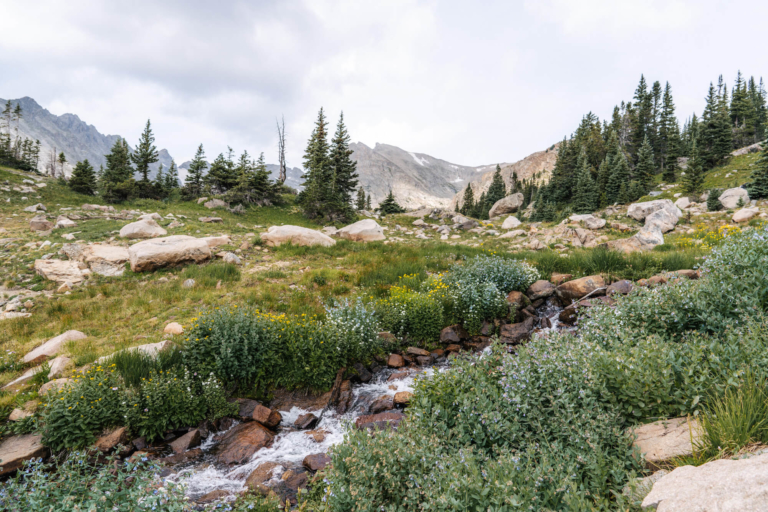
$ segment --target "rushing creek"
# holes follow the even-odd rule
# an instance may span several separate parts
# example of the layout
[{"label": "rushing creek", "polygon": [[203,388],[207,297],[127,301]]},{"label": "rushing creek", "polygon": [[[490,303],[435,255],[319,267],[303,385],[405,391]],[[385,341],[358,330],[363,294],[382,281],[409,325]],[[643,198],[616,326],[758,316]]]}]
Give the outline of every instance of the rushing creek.
[{"label": "rushing creek", "polygon": [[[374,401],[384,396],[394,397],[397,392],[413,391],[416,378],[428,378],[436,372],[445,371],[451,366],[446,357],[439,357],[430,368],[378,369],[367,383],[351,383],[352,398],[347,411],[339,415],[334,408],[303,408],[296,406],[275,406],[283,418],[270,446],[260,449],[244,464],[229,466],[216,463],[213,452],[223,433],[210,433],[201,445],[202,455],[194,460],[175,466],[168,480],[186,483],[188,497],[194,501],[214,491],[226,491],[233,496],[246,489],[246,480],[251,473],[264,463],[277,463],[271,471],[271,480],[265,483],[269,487],[278,485],[285,471],[301,468],[303,459],[309,455],[328,452],[331,447],[343,441],[345,430],[354,427],[355,420],[362,415],[370,414],[369,409]],[[563,308],[551,301],[542,305],[536,310],[543,330],[563,328],[558,323],[558,313]],[[321,418],[311,432],[292,427],[299,416],[311,412]],[[311,436],[312,432],[322,432],[318,438]]]}]

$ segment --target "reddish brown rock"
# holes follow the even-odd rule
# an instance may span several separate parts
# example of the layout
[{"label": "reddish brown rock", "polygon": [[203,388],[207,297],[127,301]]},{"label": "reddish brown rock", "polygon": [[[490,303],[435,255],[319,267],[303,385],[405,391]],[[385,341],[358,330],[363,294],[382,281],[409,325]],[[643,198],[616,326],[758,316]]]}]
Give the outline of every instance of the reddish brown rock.
[{"label": "reddish brown rock", "polygon": [[460,325],[456,324],[443,328],[440,335],[440,341],[443,343],[459,343],[464,340],[469,339],[469,333]]},{"label": "reddish brown rock", "polygon": [[437,349],[430,352],[430,355],[435,358],[443,357],[445,355],[445,351],[442,349]]},{"label": "reddish brown rock", "polygon": [[518,344],[530,338],[531,333],[535,327],[536,320],[532,317],[528,317],[523,322],[512,324],[502,325],[501,330],[500,341],[507,344]]},{"label": "reddish brown rock", "polygon": [[410,371],[400,371],[402,372],[397,372],[393,373],[388,377],[387,382],[389,382],[406,378],[410,375]]},{"label": "reddish brown rock", "polygon": [[460,352],[462,348],[461,347],[460,345],[456,344],[451,344],[446,347],[446,352]]},{"label": "reddish brown rock", "polygon": [[305,468],[310,471],[315,472],[325,468],[331,461],[331,458],[327,454],[323,453],[318,453],[309,455],[304,458],[302,463]]},{"label": "reddish brown rock", "polygon": [[[603,278],[599,275],[594,275],[566,282],[558,286],[556,289],[557,296],[566,303],[570,303],[571,301],[580,299],[591,293],[594,296],[604,294],[606,286]],[[597,291],[602,288],[602,291]]]},{"label": "reddish brown rock", "polygon": [[218,500],[226,497],[230,495],[231,493],[225,490],[214,490],[197,499],[195,503],[202,504],[207,504],[212,503]]},{"label": "reddish brown rock", "polygon": [[426,350],[415,347],[408,347],[406,351],[407,354],[413,356],[430,356],[430,352]]},{"label": "reddish brown rock", "polygon": [[626,295],[630,293],[634,287],[634,285],[631,281],[627,280],[622,280],[611,284],[606,291],[606,295],[610,296],[615,294]]},{"label": "reddish brown rock", "polygon": [[395,394],[393,401],[395,405],[405,406],[409,405],[412,397],[413,393],[406,391],[402,391]]},{"label": "reddish brown rock", "polygon": [[0,470],[0,475],[4,475],[12,472],[22,467],[24,461],[35,459],[41,457],[45,458],[48,454],[48,448],[42,445],[42,436],[38,435],[29,434],[20,436],[13,436],[3,439],[0,443]]},{"label": "reddish brown rock", "polygon": [[421,366],[428,366],[432,365],[434,361],[432,355],[427,355],[429,356],[418,356],[416,359],[417,363]]},{"label": "reddish brown rock", "polygon": [[191,460],[197,459],[203,455],[201,448],[197,448],[162,458],[158,461],[167,465],[175,465],[185,463]]},{"label": "reddish brown rock", "polygon": [[517,291],[512,291],[506,296],[507,303],[513,306],[517,309],[522,309],[529,305],[531,301],[526,295],[521,292]]},{"label": "reddish brown rock", "polygon": [[195,429],[180,437],[169,444],[170,448],[177,454],[182,453],[192,448],[199,446],[201,442],[201,436],[199,430]]},{"label": "reddish brown rock", "polygon": [[531,285],[527,290],[525,294],[532,301],[540,299],[545,299],[553,295],[555,292],[556,287],[551,282],[544,280],[538,280]]},{"label": "reddish brown rock", "polygon": [[660,275],[655,275],[648,279],[648,284],[651,285],[657,285],[666,284],[667,280],[664,276]]},{"label": "reddish brown rock", "polygon": [[686,269],[688,270],[680,270],[669,273],[674,276],[685,277],[692,280],[699,279],[701,273],[697,270],[692,270]]},{"label": "reddish brown rock", "polygon": [[236,401],[239,406],[238,416],[243,420],[248,421],[253,419],[253,415],[256,408],[261,405],[258,401],[249,399],[242,398],[238,398]]},{"label": "reddish brown rock", "polygon": [[390,354],[387,360],[387,365],[392,368],[400,368],[405,365],[405,361],[403,357],[397,354]]},{"label": "reddish brown rock", "polygon": [[107,434],[102,436],[97,439],[94,445],[96,449],[97,449],[103,453],[109,452],[121,444],[125,444],[127,440],[127,427],[118,427]]},{"label": "reddish brown rock", "polygon": [[317,425],[318,421],[318,417],[311,413],[306,413],[299,416],[293,425],[298,429],[305,430],[310,429]]},{"label": "reddish brown rock", "polygon": [[282,419],[282,417],[279,412],[268,408],[259,404],[253,409],[252,418],[266,427],[272,429],[278,426]]},{"label": "reddish brown rock", "polygon": [[224,434],[218,446],[216,447],[215,452],[217,462],[224,464],[242,464],[249,460],[252,455],[262,448],[270,446],[274,437],[269,430],[258,422],[242,423],[234,427]]},{"label": "reddish brown rock", "polygon": [[561,323],[569,325],[573,325],[578,318],[578,312],[576,307],[570,307],[570,306],[559,312],[558,319]]},{"label": "reddish brown rock", "polygon": [[322,443],[325,439],[326,435],[330,432],[328,432],[324,430],[310,430],[312,431],[305,432],[305,435],[312,437],[314,441],[318,443]]},{"label": "reddish brown rock", "polygon": [[568,274],[552,273],[550,278],[550,282],[554,285],[557,286],[573,278],[572,274]]},{"label": "reddish brown rock", "polygon": [[385,429],[389,427],[397,429],[397,427],[404,417],[404,414],[399,412],[383,412],[376,414],[360,416],[356,419],[355,425],[359,429],[371,429],[376,428],[381,429]]},{"label": "reddish brown rock", "polygon": [[272,474],[274,469],[281,466],[281,464],[274,462],[264,462],[251,472],[246,479],[246,485],[252,488],[258,484],[262,484],[272,478]]},{"label": "reddish brown rock", "polygon": [[351,381],[345,379],[341,384],[335,410],[336,410],[337,414],[342,414],[346,413],[351,406],[353,402],[354,397],[351,386]]},{"label": "reddish brown rock", "polygon": [[384,395],[373,401],[369,407],[369,413],[374,414],[390,410],[394,408],[394,401],[392,396]]}]

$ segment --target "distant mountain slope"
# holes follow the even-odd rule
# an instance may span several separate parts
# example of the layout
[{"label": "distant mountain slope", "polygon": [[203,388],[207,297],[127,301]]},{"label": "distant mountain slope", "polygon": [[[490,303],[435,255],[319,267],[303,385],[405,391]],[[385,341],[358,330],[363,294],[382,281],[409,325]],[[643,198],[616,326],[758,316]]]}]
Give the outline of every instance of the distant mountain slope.
[{"label": "distant mountain slope", "polygon": [[[519,181],[530,179],[538,174],[537,183],[548,182],[556,162],[559,143],[546,150],[534,153],[517,162],[510,164],[501,164],[501,174],[508,189],[511,193],[512,176],[515,172]],[[474,195],[476,199],[490,187],[495,171],[496,165],[489,165],[476,168],[483,173],[478,175],[468,184],[472,186]],[[455,207],[456,203],[462,200],[466,186],[465,184],[452,199],[450,203],[451,208]]]},{"label": "distant mountain slope", "polygon": [[[100,165],[106,165],[105,156],[120,136],[116,135],[103,135],[95,127],[84,122],[76,115],[67,113],[57,117],[41,106],[33,99],[29,97],[11,100],[12,105],[20,104],[23,116],[19,124],[19,132],[22,136],[35,140],[40,140],[41,150],[38,169],[43,173],[49,161],[51,150],[55,148],[56,154],[63,151],[69,164],[65,166],[65,172],[70,173],[73,166],[79,161],[86,159],[96,168]],[[170,165],[172,159],[167,150],[163,149],[159,151],[159,162],[153,165],[153,175],[161,163],[167,169]],[[4,107],[7,100],[0,98],[0,106]]]},{"label": "distant mountain slope", "polygon": [[377,143],[373,149],[360,142],[349,144],[353,152],[352,157],[357,163],[358,180],[367,193],[371,193],[373,205],[378,204],[391,190],[401,205],[409,208],[424,207],[438,207],[447,206],[455,194],[462,189],[466,182],[474,178],[477,173],[476,168],[453,164],[422,153],[409,152],[394,146]]}]

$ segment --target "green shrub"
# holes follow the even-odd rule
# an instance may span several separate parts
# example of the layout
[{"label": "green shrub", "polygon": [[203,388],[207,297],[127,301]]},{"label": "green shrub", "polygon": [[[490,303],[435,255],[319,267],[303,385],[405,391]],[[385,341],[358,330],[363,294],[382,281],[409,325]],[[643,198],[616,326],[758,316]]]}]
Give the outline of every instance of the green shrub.
[{"label": "green shrub", "polygon": [[192,265],[185,267],[181,274],[181,280],[194,279],[196,283],[204,287],[215,287],[218,281],[227,282],[238,282],[241,278],[241,274],[239,268],[235,265],[230,263],[216,262],[205,265]]},{"label": "green shrub", "polygon": [[505,295],[514,290],[524,291],[540,277],[539,272],[532,266],[524,262],[516,261],[498,256],[477,256],[463,263],[453,265],[445,277],[446,284],[462,283],[465,287],[478,283],[492,283],[499,291]]},{"label": "green shrub", "polygon": [[122,350],[115,353],[105,362],[105,366],[110,366],[114,365],[114,369],[120,374],[120,376],[127,385],[134,388],[138,388],[141,384],[143,380],[148,378],[152,372],[167,371],[182,366],[182,355],[181,350],[178,346],[174,345],[161,351],[155,355],[148,354],[139,350]]},{"label": "green shrub", "polygon": [[158,473],[160,468],[156,463],[146,460],[119,462],[115,456],[107,457],[107,464],[101,464],[86,452],[73,452],[61,464],[45,463],[40,459],[30,461],[0,488],[0,509],[10,512],[66,512],[99,510],[122,511],[152,510],[158,512],[180,512],[189,509],[183,487],[167,481],[158,489]]},{"label": "green shrub", "polygon": [[213,420],[237,413],[237,406],[227,402],[223,388],[212,374],[204,381],[196,374],[192,374],[186,369],[167,372],[153,372],[148,379],[143,379],[139,392],[131,392],[126,397],[126,418],[131,430],[135,435],[145,437],[148,442],[152,442],[163,437],[164,432],[181,427],[196,425],[204,419]]},{"label": "green shrub", "polygon": [[125,390],[114,368],[106,368],[99,366],[74,375],[75,383],[56,391],[52,391],[45,397],[42,412],[43,434],[42,443],[56,452],[66,449],[70,450],[83,448],[91,444],[95,439],[97,434],[109,427],[115,426],[124,422],[124,404]]},{"label": "green shrub", "polygon": [[394,286],[390,289],[388,298],[378,300],[375,304],[376,315],[380,320],[382,328],[400,337],[407,338],[410,343],[427,344],[438,340],[441,330],[444,326],[444,310],[442,302],[428,293],[423,293],[399,286]]}]

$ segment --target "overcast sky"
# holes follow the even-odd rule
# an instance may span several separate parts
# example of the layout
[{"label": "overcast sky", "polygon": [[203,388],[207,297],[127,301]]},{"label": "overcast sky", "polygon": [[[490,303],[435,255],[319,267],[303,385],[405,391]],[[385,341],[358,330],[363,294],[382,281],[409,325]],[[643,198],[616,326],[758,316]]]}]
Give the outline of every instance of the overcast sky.
[{"label": "overcast sky", "polygon": [[147,118],[151,118],[159,147],[166,147],[179,163],[190,158],[201,141],[210,160],[228,146],[255,154],[264,151],[269,162],[276,162],[275,118],[285,115],[289,166],[301,166],[301,156],[318,110],[323,105],[334,126],[342,109],[353,141],[388,143],[467,166],[512,161],[546,147],[573,131],[582,115],[589,111],[608,118],[614,105],[631,97],[641,73],[649,80],[671,81],[680,119],[701,111],[708,84],[722,73],[731,85],[737,72],[768,78],[768,5],[767,1],[643,0],[553,0],[464,2],[406,0],[366,1],[234,1],[0,0],[0,98],[31,96],[54,114],[74,113],[104,133],[123,135],[134,145]]}]

